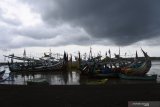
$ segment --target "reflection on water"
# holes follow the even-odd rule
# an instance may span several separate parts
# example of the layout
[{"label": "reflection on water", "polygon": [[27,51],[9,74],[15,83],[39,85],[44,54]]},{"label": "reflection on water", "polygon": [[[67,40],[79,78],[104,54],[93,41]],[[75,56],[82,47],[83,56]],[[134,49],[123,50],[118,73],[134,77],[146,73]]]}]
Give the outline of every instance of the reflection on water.
[{"label": "reflection on water", "polygon": [[[30,73],[28,74],[24,73],[26,74],[15,73],[11,76],[12,77],[8,79],[11,81],[8,81],[1,82],[1,84],[21,84],[26,85],[28,80],[38,79],[36,78],[46,79],[49,83],[51,85],[79,85],[79,77],[80,77],[78,72],[72,71],[73,72],[63,73],[58,72],[52,73]],[[4,78],[8,77],[9,74],[5,74]],[[14,80],[12,81],[10,80]]]},{"label": "reflection on water", "polygon": [[150,74],[157,74],[158,75],[157,78],[157,83],[160,83],[160,61],[152,61],[152,66],[149,72],[147,73]]},{"label": "reflection on water", "polygon": [[[86,80],[87,82],[88,78],[80,77],[80,76],[79,72],[75,71],[70,71],[72,72],[64,73],[59,72],[49,73],[31,73],[27,74],[13,73],[15,74],[10,77],[12,78],[9,78],[10,81],[7,80],[8,81],[0,82],[0,84],[13,84],[26,85],[28,80],[30,80],[40,78],[46,79],[49,83],[51,85],[78,85],[83,84]],[[141,81],[137,80],[135,81],[129,80],[113,79],[108,79],[110,80],[106,83],[109,84],[118,84],[123,83],[127,84],[142,83],[151,83],[151,82],[153,83],[154,81]],[[150,74],[157,74],[159,75],[157,79],[157,83],[160,83],[160,61],[153,61],[152,64],[152,66],[149,72],[147,73]],[[6,69],[6,73],[3,78],[7,78],[9,76],[9,72],[10,72],[8,68],[2,67],[1,66],[1,70]],[[15,80],[13,81],[10,80]]]},{"label": "reflection on water", "polygon": [[152,61],[152,66],[149,72],[147,73],[150,74],[156,74],[160,75],[160,61]]}]

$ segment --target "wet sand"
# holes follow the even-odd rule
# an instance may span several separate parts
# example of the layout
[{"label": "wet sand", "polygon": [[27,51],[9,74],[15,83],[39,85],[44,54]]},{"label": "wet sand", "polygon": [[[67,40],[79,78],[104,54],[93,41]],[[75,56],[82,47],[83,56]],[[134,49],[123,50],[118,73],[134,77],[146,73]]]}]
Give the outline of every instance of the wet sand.
[{"label": "wet sand", "polygon": [[105,86],[98,85],[94,85],[90,86],[86,85],[61,86],[34,86],[14,85],[0,85],[0,107],[127,107],[128,103],[128,101],[160,101],[160,84],[110,84],[108,85],[103,85]]}]

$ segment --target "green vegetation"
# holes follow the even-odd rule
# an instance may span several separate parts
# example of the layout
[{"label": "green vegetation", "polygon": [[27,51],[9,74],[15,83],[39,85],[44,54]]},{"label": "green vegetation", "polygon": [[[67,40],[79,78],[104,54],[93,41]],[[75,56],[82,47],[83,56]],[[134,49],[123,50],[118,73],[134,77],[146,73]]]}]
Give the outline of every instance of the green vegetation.
[{"label": "green vegetation", "polygon": [[89,85],[103,85],[107,83],[108,79],[107,78],[105,79],[100,79],[96,80],[98,79],[93,79],[86,81],[86,83],[84,84]]}]

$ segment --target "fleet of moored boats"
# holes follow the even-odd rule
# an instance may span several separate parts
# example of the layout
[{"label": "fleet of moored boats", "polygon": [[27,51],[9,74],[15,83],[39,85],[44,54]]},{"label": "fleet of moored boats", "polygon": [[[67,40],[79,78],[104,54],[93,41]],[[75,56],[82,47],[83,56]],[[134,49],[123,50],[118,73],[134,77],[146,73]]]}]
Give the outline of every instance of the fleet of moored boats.
[{"label": "fleet of moored boats", "polygon": [[[145,80],[155,80],[157,79],[157,75],[147,75],[152,65],[151,62],[151,60],[147,53],[145,52],[141,49],[144,56],[145,57],[138,57],[137,51],[136,53],[136,57],[134,58],[123,58],[119,56],[121,55],[115,55],[115,58],[112,58],[106,55],[106,57],[102,59],[101,57],[103,56],[99,55],[96,57],[92,57],[92,55],[86,60],[81,58],[81,56],[79,52],[79,56],[76,61],[76,64],[78,64],[77,70],[78,68],[82,76],[86,76],[96,78],[112,78],[110,77],[117,78],[126,79]],[[68,55],[65,51],[63,57],[58,59],[55,59],[55,57],[52,57],[51,53],[47,55],[45,54],[44,53],[44,57],[38,59],[30,58],[26,57],[25,52],[24,50],[24,55],[23,57],[15,56],[14,54],[6,56],[4,57],[7,57],[11,59],[11,61],[7,63],[11,72],[53,72],[57,71],[61,72],[68,71],[70,64],[72,64],[75,62],[71,60],[73,59],[69,59],[68,56]],[[5,72],[5,70],[1,71],[0,72],[0,80],[2,80],[2,78]],[[13,61],[14,59],[19,60],[21,60],[21,62],[15,62]]]},{"label": "fleet of moored boats", "polygon": [[146,75],[149,71],[151,67],[151,60],[147,53],[142,50],[144,57],[142,58],[138,58],[138,56],[136,52],[136,57],[134,59],[130,60],[129,61],[119,57],[115,59],[108,58],[108,60],[100,60],[98,56],[98,58],[92,58],[91,60],[87,61],[86,61],[81,70],[82,71],[82,75],[87,75],[93,77],[119,77],[123,79],[134,79],[151,80],[156,80],[157,76],[158,75]]}]

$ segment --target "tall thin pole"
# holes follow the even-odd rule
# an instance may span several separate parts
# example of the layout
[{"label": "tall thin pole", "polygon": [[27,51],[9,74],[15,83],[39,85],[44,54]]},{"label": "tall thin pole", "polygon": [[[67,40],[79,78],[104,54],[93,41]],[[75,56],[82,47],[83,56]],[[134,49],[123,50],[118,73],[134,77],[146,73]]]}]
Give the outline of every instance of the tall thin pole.
[{"label": "tall thin pole", "polygon": [[109,52],[108,50],[110,57],[110,66],[112,69],[111,58],[111,52],[109,48]]},{"label": "tall thin pole", "polygon": [[90,47],[89,58],[90,60],[92,57],[92,49],[90,45]]},{"label": "tall thin pole", "polygon": [[119,58],[120,56],[120,46],[119,48]]}]

